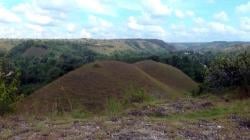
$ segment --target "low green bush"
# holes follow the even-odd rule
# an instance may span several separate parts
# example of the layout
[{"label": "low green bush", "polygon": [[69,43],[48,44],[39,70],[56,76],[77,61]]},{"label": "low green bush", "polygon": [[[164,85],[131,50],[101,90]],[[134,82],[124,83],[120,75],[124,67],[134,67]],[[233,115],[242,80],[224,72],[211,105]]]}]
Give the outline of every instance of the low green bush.
[{"label": "low green bush", "polygon": [[125,96],[124,103],[126,104],[137,103],[141,103],[145,102],[150,101],[153,99],[150,95],[147,94],[146,90],[142,89],[144,88],[133,87],[135,86],[130,86],[125,92]]},{"label": "low green bush", "polygon": [[147,92],[142,88],[135,87],[130,85],[128,89],[124,91],[124,95],[121,99],[113,98],[114,97],[108,98],[106,108],[108,114],[112,116],[119,114],[122,110],[127,108],[133,104],[136,103],[141,103],[153,101],[153,97],[147,94]]}]

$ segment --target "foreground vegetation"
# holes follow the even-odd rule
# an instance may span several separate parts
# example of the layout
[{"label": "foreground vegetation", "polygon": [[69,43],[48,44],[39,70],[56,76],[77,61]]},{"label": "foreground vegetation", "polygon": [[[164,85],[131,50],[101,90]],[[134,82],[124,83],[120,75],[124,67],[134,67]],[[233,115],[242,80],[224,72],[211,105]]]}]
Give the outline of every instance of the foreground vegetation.
[{"label": "foreground vegetation", "polygon": [[89,139],[139,139],[149,139],[153,138],[160,139],[213,139],[250,139],[249,130],[250,126],[249,113],[249,100],[230,100],[230,102],[215,96],[209,95],[204,95],[196,98],[184,98],[173,101],[169,100],[145,102],[140,104],[136,103],[132,103],[132,108],[124,109],[118,112],[117,111],[112,104],[108,114],[96,116],[82,112],[76,112],[76,111],[64,113],[64,114],[39,117],[35,116],[22,116],[0,117],[0,123],[3,127],[0,131],[0,139],[11,139],[15,138],[26,139]]}]

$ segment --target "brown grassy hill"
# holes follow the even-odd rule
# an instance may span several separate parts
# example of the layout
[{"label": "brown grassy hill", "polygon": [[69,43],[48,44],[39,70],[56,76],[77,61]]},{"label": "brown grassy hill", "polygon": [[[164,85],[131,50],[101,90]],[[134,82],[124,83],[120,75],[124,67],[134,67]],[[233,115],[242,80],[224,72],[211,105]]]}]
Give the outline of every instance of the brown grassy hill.
[{"label": "brown grassy hill", "polygon": [[[104,61],[100,62],[97,62],[85,65],[80,68],[69,73],[60,78],[48,85],[37,91],[30,96],[26,98],[18,104],[17,110],[20,111],[39,113],[53,112],[56,110],[67,111],[71,110],[77,106],[85,107],[88,111],[99,111],[105,109],[106,102],[110,97],[120,99],[122,99],[126,90],[132,85],[136,87],[144,88],[148,94],[157,98],[173,98],[180,95],[179,92],[174,85],[169,82],[166,82],[162,79],[169,78],[168,75],[159,73],[159,77],[152,77],[137,66],[142,64],[151,65],[156,69],[172,69],[169,71],[178,71],[177,74],[181,74],[177,78],[182,81],[184,79],[186,80],[184,86],[177,86],[183,89],[182,90],[186,89],[190,90],[187,86],[191,85],[190,89],[195,87],[195,83],[185,75],[175,68],[154,62],[149,61],[145,61],[140,63],[134,64],[129,64],[121,62],[115,61]],[[168,72],[168,70],[159,70],[159,72]],[[171,76],[172,80],[174,79],[174,76]],[[183,76],[185,78],[180,78]],[[186,84],[189,82],[190,84]]]},{"label": "brown grassy hill", "polygon": [[27,49],[26,49],[24,53],[22,55],[25,57],[39,57],[44,55],[47,54],[47,49],[40,47],[31,47]]},{"label": "brown grassy hill", "polygon": [[196,88],[197,87],[197,83],[193,82],[191,78],[186,75],[181,71],[172,66],[160,63],[157,63],[153,61],[144,61],[136,63],[137,66],[149,75],[153,77],[166,85],[168,85],[176,90],[181,91],[190,91]]}]

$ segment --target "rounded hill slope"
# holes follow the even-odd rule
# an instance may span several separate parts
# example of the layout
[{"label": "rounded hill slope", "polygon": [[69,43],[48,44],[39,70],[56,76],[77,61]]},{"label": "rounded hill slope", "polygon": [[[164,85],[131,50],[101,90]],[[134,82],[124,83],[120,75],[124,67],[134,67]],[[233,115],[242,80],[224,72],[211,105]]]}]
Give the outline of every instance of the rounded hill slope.
[{"label": "rounded hill slope", "polygon": [[[95,112],[104,110],[108,99],[111,98],[115,98],[119,100],[123,98],[126,91],[130,86],[134,87],[143,88],[147,94],[156,98],[173,98],[181,95],[179,91],[188,91],[196,88],[196,84],[192,80],[175,68],[166,65],[151,61],[145,61],[134,64],[128,64],[123,62],[113,61],[101,61],[85,65],[65,75],[46,86],[35,92],[30,96],[26,98],[18,104],[17,111],[37,113],[45,113],[57,111],[70,111],[75,108],[80,106],[89,111]],[[186,84],[175,84],[183,82],[184,79]],[[151,67],[156,71],[147,70]],[[171,76],[167,74],[171,71]],[[157,72],[156,76],[153,72]]]},{"label": "rounded hill slope", "polygon": [[174,89],[180,91],[191,91],[197,87],[198,86],[196,82],[194,82],[191,78],[186,75],[180,70],[170,65],[163,64],[148,60],[149,61],[142,61],[135,64],[137,66],[141,69],[146,73],[152,77],[158,80],[164,84],[169,86]]}]

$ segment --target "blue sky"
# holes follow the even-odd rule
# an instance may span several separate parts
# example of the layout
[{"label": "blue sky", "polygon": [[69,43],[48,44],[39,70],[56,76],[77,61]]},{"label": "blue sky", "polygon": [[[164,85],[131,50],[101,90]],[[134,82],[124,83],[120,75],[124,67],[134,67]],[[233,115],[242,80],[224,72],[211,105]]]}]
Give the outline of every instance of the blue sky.
[{"label": "blue sky", "polygon": [[0,0],[0,38],[99,38],[103,39],[116,38],[154,38],[161,39],[168,42],[193,42],[218,41],[222,40],[229,41],[250,41],[250,0]]}]

